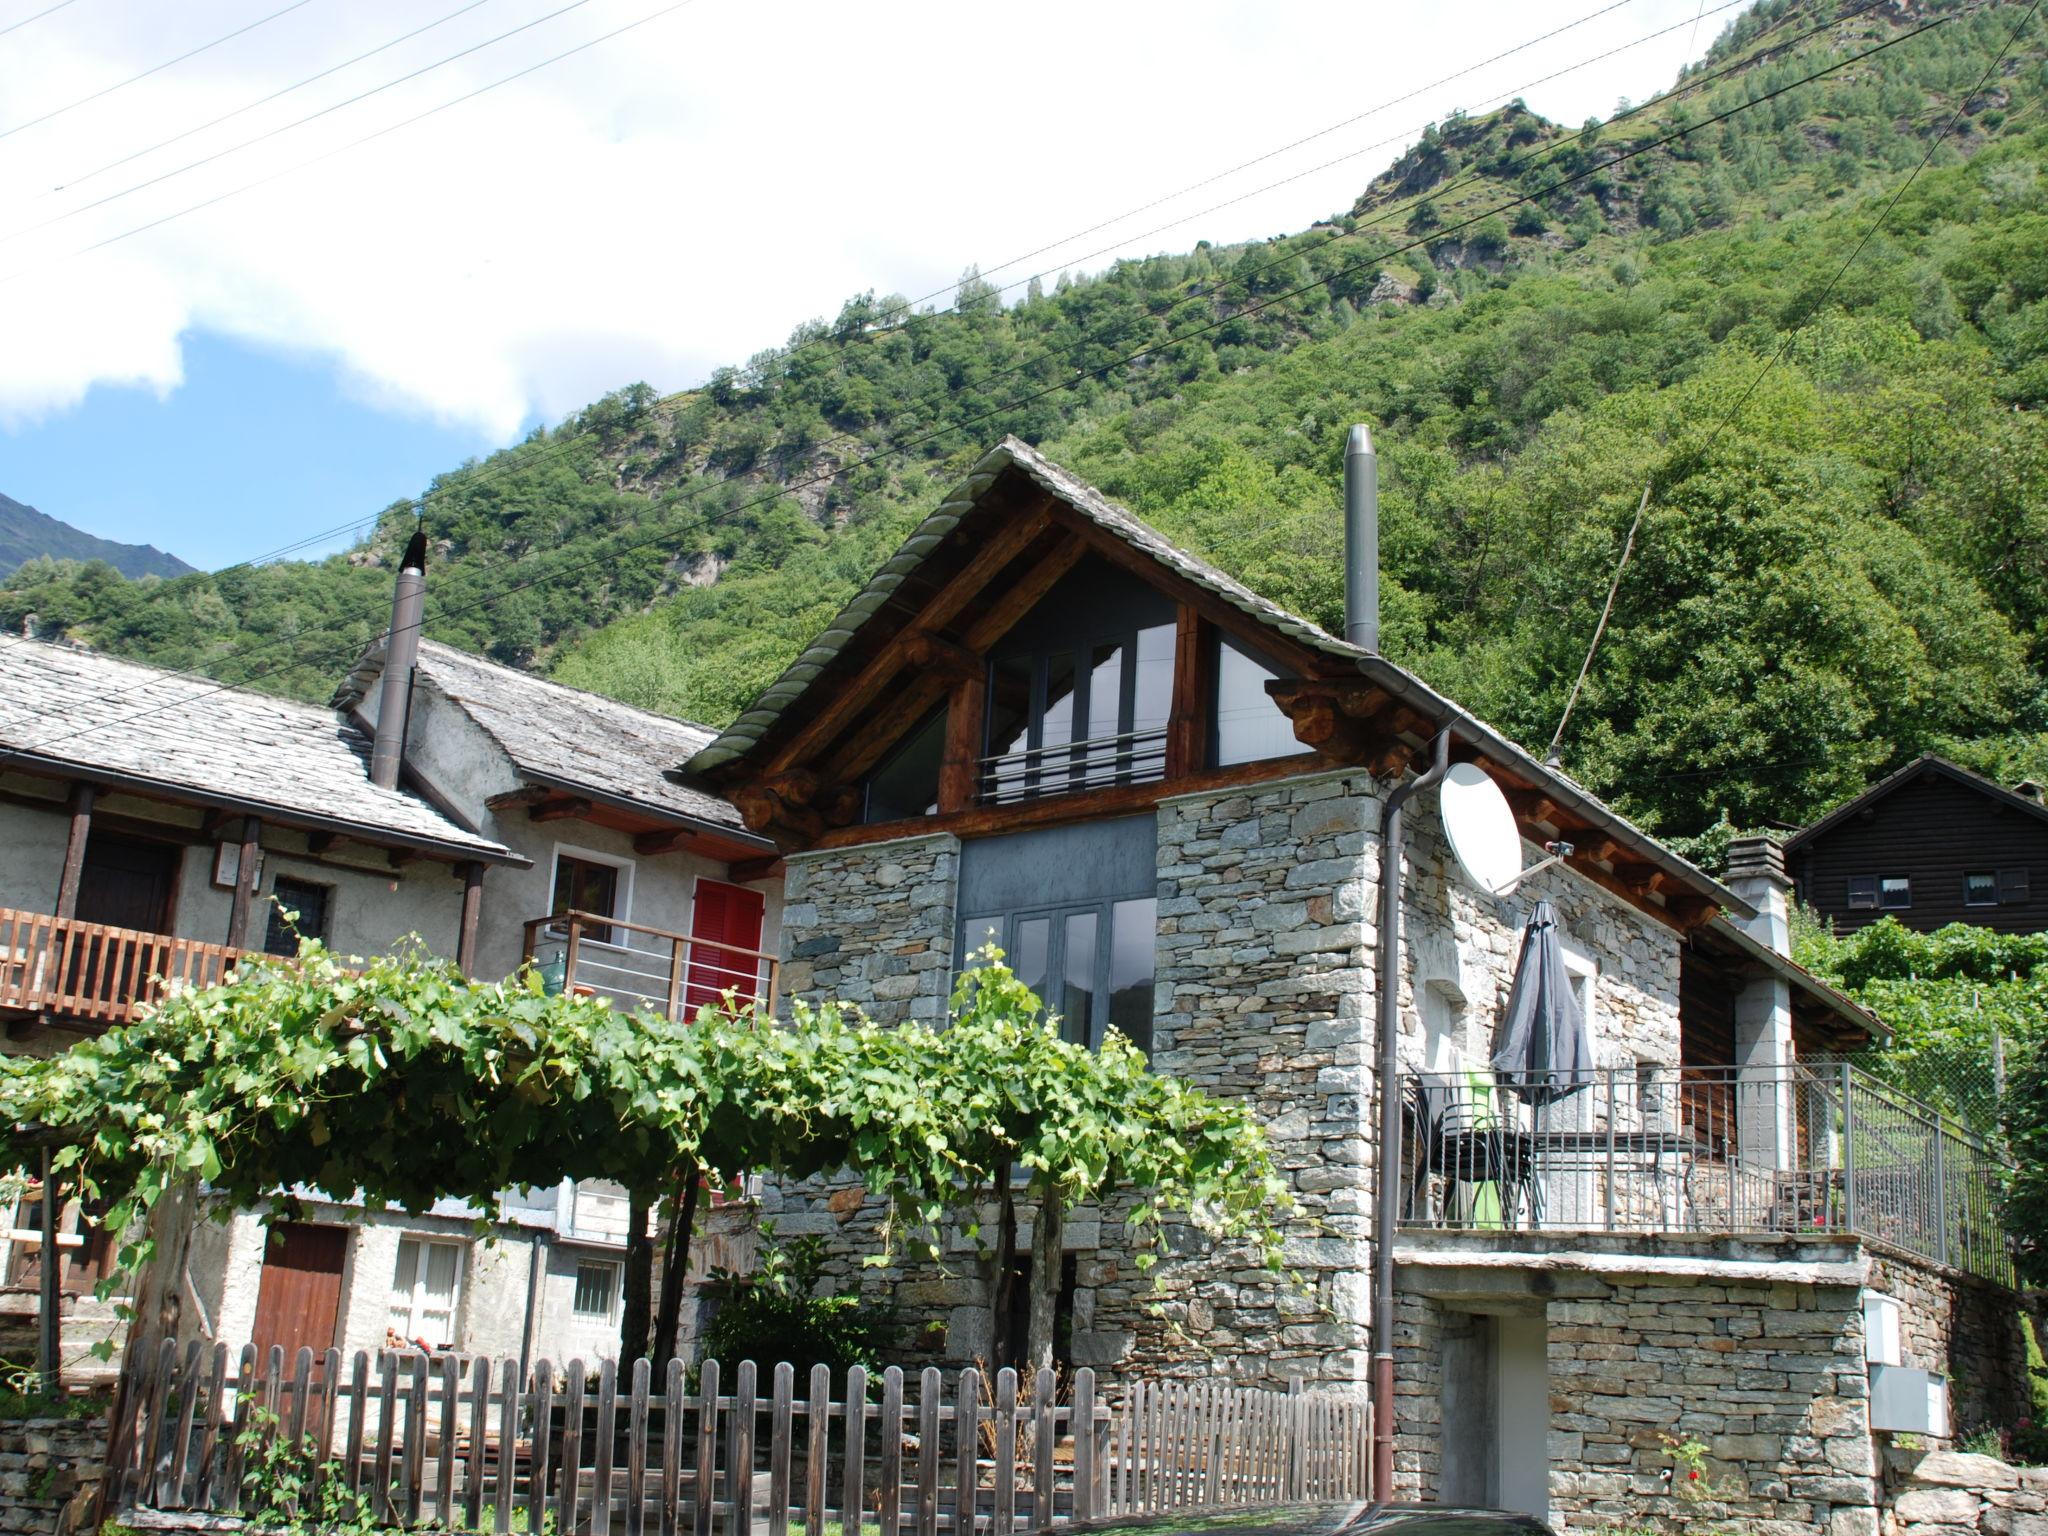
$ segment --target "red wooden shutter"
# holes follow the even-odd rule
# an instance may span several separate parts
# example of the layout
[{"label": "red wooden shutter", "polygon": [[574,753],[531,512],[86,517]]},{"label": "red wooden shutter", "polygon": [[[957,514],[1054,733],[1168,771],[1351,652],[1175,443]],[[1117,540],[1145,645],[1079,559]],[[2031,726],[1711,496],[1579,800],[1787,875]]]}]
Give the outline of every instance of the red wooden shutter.
[{"label": "red wooden shutter", "polygon": [[685,1001],[687,1013],[692,1015],[703,1005],[716,1002],[729,989],[743,998],[755,998],[760,994],[760,963],[752,952],[761,948],[765,907],[764,895],[746,887],[699,879],[692,908],[691,945]]}]

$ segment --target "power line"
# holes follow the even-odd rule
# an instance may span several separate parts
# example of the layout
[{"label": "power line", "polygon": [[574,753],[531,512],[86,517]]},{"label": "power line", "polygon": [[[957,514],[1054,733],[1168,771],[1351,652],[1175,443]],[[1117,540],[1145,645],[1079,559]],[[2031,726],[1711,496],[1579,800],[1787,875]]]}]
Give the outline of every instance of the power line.
[{"label": "power line", "polygon": [[77,0],[57,0],[56,4],[51,5],[42,11],[36,12],[16,22],[0,28],[0,36],[5,36],[30,24],[74,4]]},{"label": "power line", "polygon": [[[1352,123],[1363,120],[1427,90],[1456,79],[1486,65],[1533,47],[1619,8],[1633,0],[1613,0],[1611,3],[1573,21],[1504,51],[1481,63],[1444,77],[1432,85],[1396,98],[1292,141],[1190,185],[1181,192],[1143,204],[1116,217],[1099,223],[1008,260],[990,270],[999,271],[1048,250],[1054,249],[1125,220],[1202,186],[1212,184],[1254,164],[1261,163],[1302,144],[1311,142]],[[1142,239],[1202,217],[1250,197],[1260,195],[1292,182],[1406,137],[1408,132],[1419,131],[1419,124],[1417,129],[1407,130],[1391,139],[1381,140],[1364,148],[1263,186],[1240,196],[1169,222],[1128,238]],[[1558,71],[1521,84],[1498,99],[1504,101],[1518,98],[1524,92],[1542,84],[1648,43],[1678,29],[1674,26],[1650,33],[1631,42],[1589,57]],[[381,520],[385,513],[380,511],[315,534],[308,535],[274,551],[222,569],[216,575],[280,557],[330,537],[371,526]],[[785,358],[795,356],[815,346],[830,344],[844,346],[849,338],[833,336],[810,339],[800,342],[783,354]],[[893,314],[899,315],[946,291],[942,289],[880,312],[881,319]],[[519,465],[508,465],[495,469],[486,468],[478,475],[473,475],[464,484],[473,487],[480,478],[486,479],[510,472],[516,467],[523,467],[530,461],[521,461]],[[567,447],[592,434],[585,432],[558,439],[545,451],[551,454],[566,451]],[[648,409],[657,409],[675,402],[696,391],[699,385],[657,399]],[[1010,292],[1046,275],[1048,269],[1014,281],[996,290],[998,294]],[[1069,260],[1069,266],[1075,261],[1086,262],[1117,247],[1111,245]],[[1750,0],[1725,0],[1715,11],[1750,3]],[[424,508],[427,492],[415,500],[415,508]],[[1368,227],[1383,220],[1384,214],[1359,227]],[[1557,148],[1558,144],[1544,146],[1541,152],[1547,153]],[[1642,111],[1656,104],[1654,100],[1635,110]],[[1880,0],[1867,0],[1864,10]],[[1579,135],[1572,135],[1557,143],[1565,143]],[[1393,210],[1398,212],[1401,205],[1397,204]],[[480,4],[484,0],[473,0]],[[1125,244],[1127,240],[1115,244]]]},{"label": "power line", "polygon": [[[1,245],[68,220],[237,153],[299,128],[439,69],[589,4],[592,0],[569,0],[558,8],[442,58],[312,112],[292,122],[280,125],[205,156],[47,218],[37,223],[26,225],[0,236]],[[309,0],[295,0],[295,4],[306,4]],[[354,144],[369,142],[367,138],[358,140]],[[465,95],[456,101],[470,99]],[[311,164],[328,156],[320,156]],[[407,123],[420,120],[413,117]],[[374,133],[369,138],[382,136]]]},{"label": "power line", "polygon": [[[1725,121],[1935,29],[1968,12],[1959,11],[1935,19],[1698,122],[1639,143],[1613,157],[1543,187],[1487,208],[1454,224],[1244,307],[1234,314],[1139,349],[1109,363],[1075,370],[1071,377],[1011,401],[962,423],[951,423],[742,503],[728,512],[728,518],[880,460],[899,455],[943,435],[979,425],[1094,376],[1102,375],[1353,273],[1369,265],[1472,226]],[[512,596],[666,540],[679,530],[662,530],[588,559],[504,587],[467,605],[436,612],[435,619],[452,619],[503,601]],[[275,667],[249,675],[239,684],[225,683],[112,720],[90,723],[58,736],[26,746],[0,750],[0,761],[43,750],[75,737],[142,718],[248,684],[309,659],[295,653]]]},{"label": "power line", "polygon": [[[2039,9],[2042,0],[2033,0],[1973,89],[1961,95],[1942,130],[1930,137],[1926,151],[1869,225],[1807,312],[1809,322],[1822,313],[1829,298],[1956,126],[1972,97],[1980,92],[2001,66],[2020,36]],[[1647,484],[1619,558],[1608,596],[1576,683],[1570,693],[1548,752],[1553,763],[1581,688],[1603,638],[1617,592],[1651,496],[1651,484]],[[1783,359],[1805,323],[1786,329],[1779,346],[1762,364],[1731,408],[1725,413],[1699,452],[1703,460],[1779,361]]]},{"label": "power line", "polygon": [[0,131],[0,140],[54,119],[107,96],[263,26],[309,4],[313,0],[293,0],[280,9],[210,41],[65,105]]},{"label": "power line", "polygon": [[163,149],[270,103],[441,26],[492,1],[488,0],[469,0],[463,5],[436,20],[426,23],[377,46],[218,116],[66,180],[41,195],[46,197],[55,192],[72,190],[106,172]]}]

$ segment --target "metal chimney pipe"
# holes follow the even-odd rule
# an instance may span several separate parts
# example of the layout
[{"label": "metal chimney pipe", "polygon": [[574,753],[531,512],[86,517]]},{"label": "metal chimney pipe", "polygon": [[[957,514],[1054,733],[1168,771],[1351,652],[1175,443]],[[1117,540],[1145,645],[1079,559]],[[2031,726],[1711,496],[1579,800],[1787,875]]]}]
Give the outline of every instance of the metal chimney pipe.
[{"label": "metal chimney pipe", "polygon": [[1368,427],[1359,423],[1350,429],[1345,454],[1345,639],[1372,653],[1380,650],[1377,459]]},{"label": "metal chimney pipe", "polygon": [[426,561],[426,539],[423,529],[415,532],[404,553],[394,595],[391,627],[386,639],[378,712],[369,774],[373,783],[389,790],[397,785],[403,755],[424,603],[424,569]]}]

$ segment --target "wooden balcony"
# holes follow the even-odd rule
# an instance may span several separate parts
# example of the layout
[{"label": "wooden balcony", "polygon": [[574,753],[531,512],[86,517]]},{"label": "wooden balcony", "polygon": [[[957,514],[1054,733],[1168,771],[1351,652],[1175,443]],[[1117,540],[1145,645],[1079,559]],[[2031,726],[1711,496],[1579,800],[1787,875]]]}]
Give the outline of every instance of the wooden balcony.
[{"label": "wooden balcony", "polygon": [[730,995],[739,1005],[758,1004],[772,1016],[778,999],[779,961],[767,952],[724,945],[682,934],[585,912],[572,911],[525,922],[524,958],[539,965],[551,990],[606,997],[623,1010],[649,1009],[671,1020],[692,1018],[705,1005],[717,1006]]},{"label": "wooden balcony", "polygon": [[227,946],[0,907],[0,1013],[101,1026],[132,1022],[139,1009],[175,986],[205,987],[222,980],[243,952]]}]

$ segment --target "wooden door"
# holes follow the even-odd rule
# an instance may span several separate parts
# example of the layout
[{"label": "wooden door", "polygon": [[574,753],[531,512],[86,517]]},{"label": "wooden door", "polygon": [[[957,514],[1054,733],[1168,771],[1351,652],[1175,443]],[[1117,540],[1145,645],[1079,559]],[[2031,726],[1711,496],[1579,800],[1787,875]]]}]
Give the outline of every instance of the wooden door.
[{"label": "wooden door", "polygon": [[342,1280],[348,1233],[346,1228],[302,1223],[284,1223],[271,1226],[265,1251],[252,1341],[257,1349],[260,1369],[272,1345],[282,1345],[288,1364],[302,1345],[321,1352],[336,1343]]},{"label": "wooden door", "polygon": [[756,997],[760,989],[760,962],[752,952],[761,948],[765,903],[761,893],[750,888],[699,879],[693,903],[688,981],[685,999],[686,1016],[693,1016],[702,1005],[716,1002],[729,989],[745,998]]},{"label": "wooden door", "polygon": [[82,868],[76,916],[80,921],[155,933],[170,933],[175,887],[184,849],[176,845],[94,831],[88,837]]},{"label": "wooden door", "polygon": [[[172,930],[176,888],[184,850],[180,845],[93,831],[89,836],[82,865],[76,920],[140,932],[169,935]],[[126,943],[114,937],[94,936],[75,944],[66,974],[66,993],[81,1004],[128,1004],[143,997],[163,963],[162,945]]]}]

